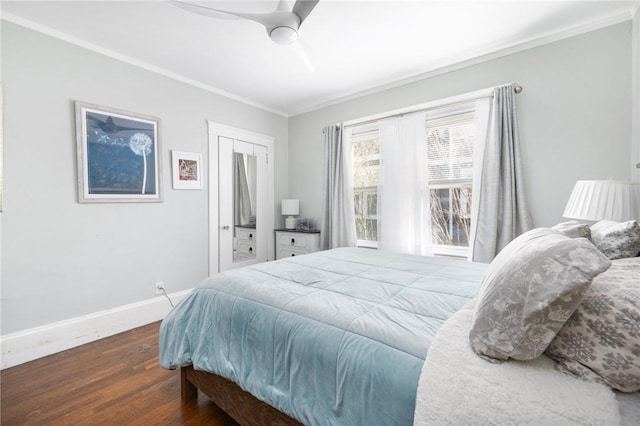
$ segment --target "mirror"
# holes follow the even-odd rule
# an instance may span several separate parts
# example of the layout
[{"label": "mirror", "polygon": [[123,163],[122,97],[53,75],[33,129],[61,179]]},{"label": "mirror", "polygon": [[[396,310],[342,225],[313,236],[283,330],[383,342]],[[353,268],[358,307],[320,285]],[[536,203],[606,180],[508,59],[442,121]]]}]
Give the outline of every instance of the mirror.
[{"label": "mirror", "polygon": [[234,173],[233,192],[234,204],[233,208],[234,228],[233,261],[236,262],[256,258],[256,198],[257,176],[257,156],[235,152],[234,154]]}]

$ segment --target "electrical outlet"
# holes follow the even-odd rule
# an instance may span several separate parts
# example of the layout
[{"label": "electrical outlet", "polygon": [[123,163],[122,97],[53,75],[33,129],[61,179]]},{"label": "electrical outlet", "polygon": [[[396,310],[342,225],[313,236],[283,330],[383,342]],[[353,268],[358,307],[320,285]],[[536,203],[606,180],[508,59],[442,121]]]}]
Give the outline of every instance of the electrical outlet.
[{"label": "electrical outlet", "polygon": [[157,295],[161,295],[163,294],[163,290],[165,290],[163,281],[160,281],[155,283],[155,294]]}]

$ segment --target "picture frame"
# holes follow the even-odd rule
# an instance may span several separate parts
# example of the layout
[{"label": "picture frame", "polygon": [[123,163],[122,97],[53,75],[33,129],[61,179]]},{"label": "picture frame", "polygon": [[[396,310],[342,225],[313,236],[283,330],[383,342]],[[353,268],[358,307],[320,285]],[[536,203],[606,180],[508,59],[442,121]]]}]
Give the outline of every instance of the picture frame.
[{"label": "picture frame", "polygon": [[76,123],[78,203],[139,202],[162,202],[162,172],[160,130],[160,119],[146,115],[75,101]]},{"label": "picture frame", "polygon": [[201,154],[196,153],[173,150],[172,151],[173,189],[202,189],[202,184],[203,180],[202,175],[202,159]]}]

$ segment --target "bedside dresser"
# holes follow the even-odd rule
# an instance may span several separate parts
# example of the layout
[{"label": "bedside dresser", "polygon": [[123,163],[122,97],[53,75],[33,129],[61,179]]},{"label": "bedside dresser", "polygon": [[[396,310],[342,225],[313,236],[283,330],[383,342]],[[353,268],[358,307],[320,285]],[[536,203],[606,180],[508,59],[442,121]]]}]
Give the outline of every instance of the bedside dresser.
[{"label": "bedside dresser", "polygon": [[306,254],[320,250],[320,231],[300,231],[283,229],[275,230],[275,243],[276,259],[281,259],[287,257]]}]

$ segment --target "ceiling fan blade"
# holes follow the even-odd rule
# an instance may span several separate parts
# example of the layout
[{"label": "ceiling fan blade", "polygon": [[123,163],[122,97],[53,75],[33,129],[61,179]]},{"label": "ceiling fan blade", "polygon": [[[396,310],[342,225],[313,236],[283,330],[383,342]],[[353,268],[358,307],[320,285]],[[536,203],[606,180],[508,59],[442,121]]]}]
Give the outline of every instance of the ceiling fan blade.
[{"label": "ceiling fan blade", "polygon": [[300,23],[304,22],[304,21],[316,6],[319,0],[297,0],[293,7],[292,12],[296,14],[300,19]]},{"label": "ceiling fan blade", "polygon": [[294,51],[300,58],[308,69],[311,72],[315,71],[315,65],[313,59],[313,53],[310,47],[307,43],[300,39],[298,39],[290,45]]},{"label": "ceiling fan blade", "polygon": [[171,0],[170,2],[174,5],[183,9],[190,12],[217,19],[243,19],[240,17],[232,14],[225,11],[212,9],[201,5],[189,3],[177,0]]},{"label": "ceiling fan blade", "polygon": [[287,12],[291,10],[289,10],[288,1],[286,0],[279,0],[278,4],[276,8],[276,11],[285,11]]},{"label": "ceiling fan blade", "polygon": [[182,8],[190,12],[218,19],[222,17],[232,17],[248,19],[259,23],[268,27],[273,24],[272,14],[264,14],[246,13],[216,9],[194,3],[191,3],[179,0],[170,0],[172,4]]}]

